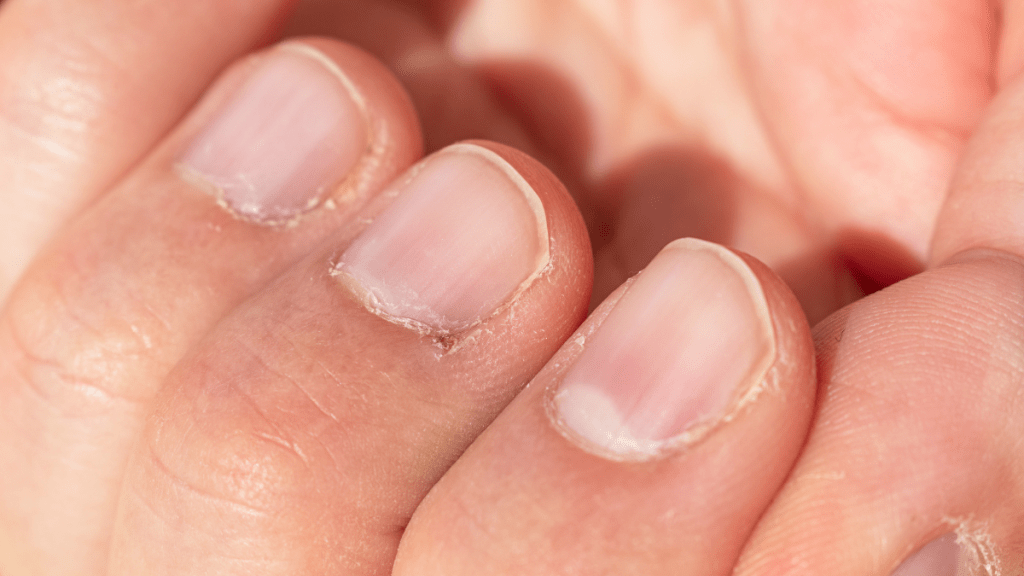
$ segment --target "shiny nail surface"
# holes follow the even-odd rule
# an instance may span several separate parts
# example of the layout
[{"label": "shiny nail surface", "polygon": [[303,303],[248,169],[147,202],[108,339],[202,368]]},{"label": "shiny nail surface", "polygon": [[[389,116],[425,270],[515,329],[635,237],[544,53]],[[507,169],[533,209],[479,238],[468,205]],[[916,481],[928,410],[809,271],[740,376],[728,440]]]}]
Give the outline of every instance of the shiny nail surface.
[{"label": "shiny nail surface", "polygon": [[354,166],[367,146],[368,131],[362,101],[349,80],[327,56],[304,44],[294,43],[281,46],[264,55],[254,64],[249,76],[225,101],[181,156],[178,167],[184,177],[212,191],[226,208],[239,217],[261,223],[285,223],[322,202]]},{"label": "shiny nail surface", "polygon": [[720,246],[695,239],[677,240],[664,249],[626,290],[584,348],[573,367],[569,369],[552,400],[556,424],[587,447],[610,457],[643,459],[655,456],[668,446],[694,441],[735,407],[746,390],[761,380],[774,357],[774,334],[759,282],[740,257]]},{"label": "shiny nail surface", "polygon": [[335,276],[347,283],[371,311],[389,320],[425,332],[444,334],[460,331],[486,318],[528,285],[548,263],[548,239],[545,211],[533,188],[501,156],[482,146],[467,143],[450,146],[420,163],[388,193],[394,200],[343,253],[335,269]]},{"label": "shiny nail surface", "polygon": [[931,541],[904,561],[892,574],[892,576],[974,576],[975,573],[968,569],[966,558],[962,558],[961,550],[955,534],[950,533]]}]

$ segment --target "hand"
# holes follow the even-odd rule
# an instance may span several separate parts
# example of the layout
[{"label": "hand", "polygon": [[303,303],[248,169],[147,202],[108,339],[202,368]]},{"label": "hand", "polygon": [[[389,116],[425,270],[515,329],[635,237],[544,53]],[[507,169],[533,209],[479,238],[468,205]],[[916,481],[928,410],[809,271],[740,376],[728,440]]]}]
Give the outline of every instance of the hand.
[{"label": "hand", "polygon": [[[225,63],[267,37],[284,12],[279,4],[181,4],[164,14],[159,6],[49,6],[6,0],[0,15],[7,128],[3,137],[11,238],[3,269],[21,281],[3,313],[2,461],[4,466],[0,568],[5,573],[102,573],[113,532],[113,573],[271,571],[386,572],[406,520],[424,493],[571,332],[585,308],[590,275],[580,228],[562,191],[533,161],[502,147],[486,148],[525,180],[544,212],[548,236],[531,236],[528,221],[487,221],[483,227],[548,241],[547,261],[524,257],[472,314],[431,301],[447,321],[400,306],[367,306],[354,238],[383,207],[396,177],[419,156],[417,128],[397,86],[366,56],[329,42],[311,45],[338,65],[366,102],[364,130],[328,134],[348,173],[312,172],[342,187],[305,203],[267,206],[230,192],[234,174],[190,151],[231,93],[258,65],[236,66],[171,135],[150,151]],[[807,18],[786,35],[743,8],[743,29],[725,26],[698,59],[714,72],[678,80],[670,66],[643,66],[644,57],[611,57],[587,40],[616,38],[571,9],[534,21],[500,13],[498,31],[488,29],[488,8],[439,6],[434,21],[463,24],[448,31],[461,63],[446,60],[428,26],[380,4],[349,4],[339,32],[391,63],[414,97],[430,149],[469,135],[514,143],[554,165],[582,206],[597,253],[598,293],[603,296],[675,236],[697,235],[745,249],[772,265],[795,289],[809,317],[817,318],[858,296],[849,279],[867,289],[908,275],[923,263],[949,174],[962,162],[933,250],[935,264],[979,245],[1018,252],[1009,203],[1012,168],[1012,94],[990,106],[988,71],[995,69],[983,10],[955,21],[979,23],[966,49],[959,27],[944,38],[924,23],[955,12],[930,3],[880,21],[913,24],[820,50],[803,48],[833,22],[838,31],[858,14]],[[1014,490],[1000,500],[979,500],[980,488],[1005,488],[1015,478],[1012,436],[993,431],[1020,424],[1011,401],[1020,371],[1015,359],[1018,263],[1002,254],[986,253],[929,272],[849,308],[818,329],[823,393],[819,416],[796,470],[756,531],[740,570],[777,570],[799,550],[808,570],[840,574],[884,574],[918,546],[949,529],[997,544],[1004,564],[1012,547]],[[810,357],[800,315],[782,285],[761,265],[700,244],[677,246],[663,258],[689,270],[709,255],[728,265],[718,279],[744,278],[735,314],[712,326],[759,326],[765,341],[724,341],[756,368],[734,383],[757,389],[764,374],[779,374],[779,385],[689,446],[675,442],[642,465],[621,463],[603,447],[546,420],[543,379],[524,393],[443,481],[409,530],[398,570],[427,570],[433,550],[446,553],[433,567],[448,574],[507,566],[547,573],[569,570],[568,561],[603,570],[650,568],[727,572],[800,451],[812,405]],[[714,18],[693,15],[644,19],[668,30],[648,55],[690,53]],[[956,35],[956,50],[929,74],[882,73],[877,62],[907,61]],[[844,530],[812,531],[795,522],[831,503],[839,490]],[[817,71],[840,80],[823,93],[777,78]],[[888,446],[868,468],[850,438]],[[872,486],[900,486],[895,506],[878,507]],[[601,494],[635,496],[659,485],[645,507],[626,497],[603,508]],[[578,23],[557,35],[527,34],[538,23]],[[700,541],[681,537],[697,517],[712,521]],[[961,147],[982,114],[973,155],[960,159]],[[836,550],[867,550],[868,566],[837,555]],[[679,493],[708,494],[715,485],[733,489],[693,503]],[[946,418],[958,422],[959,435],[936,440]],[[679,309],[693,293],[682,292],[655,307]],[[503,105],[488,100],[482,77],[507,97]],[[428,166],[467,156],[463,147],[434,158]],[[509,546],[515,541],[577,544],[546,548]],[[820,59],[801,64],[785,41]],[[692,87],[715,87],[716,99],[694,98]],[[617,307],[598,313],[584,330],[593,332]],[[941,459],[949,445],[981,448]],[[561,359],[580,356],[579,340],[571,340]],[[554,383],[565,374],[554,364],[541,376]],[[554,38],[560,42],[514,44],[516,38]],[[225,212],[206,193],[220,185]],[[488,261],[466,257],[471,269],[487,270]],[[915,306],[925,297],[937,302],[934,312]],[[59,237],[40,253],[42,240],[60,228]],[[933,374],[937,384],[923,389],[920,374]],[[602,472],[576,484],[580,471]],[[360,156],[361,135],[374,145]],[[180,179],[182,164],[198,179]],[[894,44],[908,51],[890,61]]]},{"label": "hand", "polygon": [[[365,34],[354,4],[342,17],[307,20],[371,48],[400,74],[426,120],[427,141],[437,145],[470,134],[511,142],[553,165],[582,207],[596,249],[596,302],[675,236],[699,236],[740,248],[770,264],[794,289],[812,323],[846,302],[926,268],[925,273],[844,310],[816,328],[819,375],[818,416],[794,472],[747,544],[738,574],[888,574],[915,550],[925,549],[901,569],[946,574],[951,551],[960,550],[965,569],[994,574],[1018,565],[1019,457],[1013,441],[1021,424],[1016,391],[1021,381],[1019,163],[1019,9],[1014,3],[946,2],[797,3],[793,2],[427,2],[442,35]],[[546,438],[540,423],[524,415],[541,401],[519,400],[436,490],[411,527],[399,565],[423,575],[421,555],[434,551],[441,574],[494,572],[496,565],[515,565],[517,574],[608,571],[653,573],[726,573],[770,496],[755,505],[740,496],[772,491],[770,475],[798,442],[758,428],[726,430],[704,453],[677,457],[679,473],[703,474],[706,483],[728,487],[730,494],[693,503],[686,494],[704,495],[703,484],[678,483],[671,497],[655,495],[654,482],[581,465],[576,452]],[[676,523],[652,535],[654,513],[676,513]],[[424,39],[397,50],[381,46],[395,36]],[[501,466],[502,459],[536,463],[520,475]],[[707,473],[704,458],[716,458],[733,469]],[[777,460],[761,463],[742,449],[768,451]],[[807,399],[794,381],[789,401]],[[412,19],[394,17],[395,26],[410,28]],[[798,419],[801,410],[791,407],[785,420]],[[637,504],[641,492],[655,512]],[[418,49],[436,59],[415,59]]]},{"label": "hand", "polygon": [[[920,271],[927,260],[936,219],[963,147],[992,98],[997,54],[992,49],[999,28],[991,8],[983,2],[873,2],[843,7],[791,2],[714,2],[703,0],[660,0],[618,3],[546,1],[420,1],[419,14],[399,2],[322,0],[302,3],[289,31],[335,35],[372,51],[400,75],[423,118],[428,150],[473,136],[501,141],[541,157],[566,182],[586,217],[597,257],[595,304],[642,267],[669,241],[684,236],[702,237],[748,252],[776,269],[795,291],[813,323],[857,297]],[[1012,74],[1010,58],[1004,55],[999,77]]]}]

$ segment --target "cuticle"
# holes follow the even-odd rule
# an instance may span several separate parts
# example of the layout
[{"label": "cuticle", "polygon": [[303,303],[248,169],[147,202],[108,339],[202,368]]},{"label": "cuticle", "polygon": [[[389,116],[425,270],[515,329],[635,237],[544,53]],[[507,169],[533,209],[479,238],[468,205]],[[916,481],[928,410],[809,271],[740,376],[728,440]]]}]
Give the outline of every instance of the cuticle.
[{"label": "cuticle", "polygon": [[[612,461],[641,463],[660,460],[672,455],[684,453],[701,442],[721,426],[732,421],[747,408],[762,394],[777,387],[778,334],[763,285],[747,264],[738,255],[719,245],[713,250],[707,248],[708,243],[702,241],[699,250],[711,252],[733,270],[741,278],[753,303],[753,308],[768,341],[769,349],[765,351],[760,362],[752,367],[746,380],[748,386],[734,392],[733,399],[724,411],[693,423],[683,432],[663,441],[654,452],[616,452],[597,445],[570,429],[558,415],[557,399],[564,377],[583,353],[581,349],[565,367],[559,378],[551,383],[544,395],[544,409],[549,421],[559,434],[584,451]],[[624,282],[620,293],[607,309],[600,321],[590,328],[585,336],[580,334],[581,345],[600,328],[606,318],[613,312],[619,301],[627,295],[632,284],[643,274],[642,270]],[[669,249],[676,243],[694,239],[687,238],[671,242],[664,248]]]},{"label": "cuticle", "polygon": [[[410,330],[432,340],[442,356],[457,352],[464,343],[473,339],[481,332],[488,321],[515,306],[521,299],[524,293],[552,272],[554,268],[551,256],[553,241],[551,237],[547,211],[535,189],[516,169],[497,153],[482,146],[470,143],[458,143],[449,146],[428,157],[422,159],[407,170],[403,176],[383,191],[383,195],[393,199],[434,161],[442,154],[467,153],[482,156],[504,173],[521,192],[534,215],[543,254],[538,254],[536,267],[494,310],[466,325],[453,328],[438,328],[423,322],[386,312],[383,307],[372,303],[372,294],[363,295],[355,288],[360,285],[347,273],[341,259],[342,249],[329,262],[329,274],[336,279],[371,313],[391,323]],[[371,217],[365,219],[360,233],[372,224],[378,214],[388,207],[382,202]]]}]

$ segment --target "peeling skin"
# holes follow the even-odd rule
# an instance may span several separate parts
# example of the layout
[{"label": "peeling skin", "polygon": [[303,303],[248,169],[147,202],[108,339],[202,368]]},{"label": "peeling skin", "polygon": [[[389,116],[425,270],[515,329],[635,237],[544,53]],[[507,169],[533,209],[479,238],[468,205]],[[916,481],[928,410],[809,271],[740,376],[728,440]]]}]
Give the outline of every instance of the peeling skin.
[{"label": "peeling skin", "polygon": [[339,203],[348,204],[357,196],[354,191],[361,187],[356,182],[359,176],[373,160],[372,155],[366,155],[356,162],[351,173],[334,186],[330,193],[325,192],[333,187],[329,186],[317,191],[316,195],[303,207],[286,216],[275,217],[253,210],[240,209],[227,201],[222,188],[188,166],[178,163],[173,166],[174,171],[183,181],[213,197],[216,204],[236,220],[263,226],[291,229],[297,227],[304,217],[318,208],[322,207],[328,210],[337,210]]},{"label": "peeling skin", "polygon": [[971,518],[946,518],[943,522],[952,527],[956,536],[956,541],[962,553],[960,560],[959,572],[967,576],[1003,576],[1001,563],[996,552],[996,547],[989,533],[987,524],[975,521]]},{"label": "peeling skin", "polygon": [[388,313],[381,305],[376,296],[348,273],[340,262],[331,263],[329,275],[337,280],[358,301],[371,313],[389,322],[430,338],[441,350],[443,355],[456,351],[477,338],[481,332],[487,330],[484,325],[487,320],[513,307],[521,293],[535,281],[549,273],[551,269],[550,263],[537,273],[529,277],[509,299],[506,303],[496,309],[493,313],[466,326],[455,329],[439,329],[422,322]]},{"label": "peeling skin", "polygon": [[[227,201],[222,187],[215,182],[210,181],[208,177],[179,162],[172,167],[182,180],[211,195],[217,204],[237,220],[264,226],[291,229],[297,227],[305,216],[320,207],[335,211],[339,203],[349,203],[356,198],[355,191],[365,187],[365,181],[374,171],[387,147],[379,142],[387,135],[382,125],[376,127],[379,134],[375,134],[373,119],[370,115],[366,100],[351,80],[335,62],[314,48],[300,42],[285,42],[276,49],[291,52],[315,60],[329,72],[341,84],[361,115],[367,128],[367,140],[364,151],[347,174],[338,181],[319,188],[305,206],[287,214],[270,215],[254,207],[236,206]],[[234,180],[245,181],[245,174],[237,174]]]},{"label": "peeling skin", "polygon": [[[756,401],[764,393],[781,393],[780,375],[788,364],[787,359],[779,356],[778,337],[779,331],[771,315],[764,291],[759,280],[740,257],[723,247],[717,247],[718,256],[735,270],[744,283],[753,302],[754,311],[765,330],[769,348],[760,361],[751,368],[747,378],[747,386],[737,391],[730,405],[724,412],[693,423],[688,429],[668,440],[651,441],[639,439],[630,440],[631,451],[618,451],[596,446],[572,430],[559,416],[558,403],[560,395],[560,382],[553,386],[546,402],[545,409],[551,421],[562,436],[589,452],[614,461],[633,462],[655,460],[674,453],[682,452],[701,441],[721,425],[732,421]],[[626,282],[614,302],[605,302],[609,306],[603,316],[606,317],[641,272]],[[579,344],[580,349],[587,338],[599,329],[599,324],[573,338],[573,344]],[[594,406],[594,410],[601,410],[605,417],[617,416],[617,410],[609,406]],[[682,239],[669,244],[667,248],[690,239]],[[606,411],[616,411],[614,415]]]},{"label": "peeling skin", "polygon": [[[304,207],[284,216],[275,217],[251,208],[244,208],[240,209],[226,200],[223,189],[207,177],[182,163],[177,163],[173,168],[175,172],[183,181],[213,197],[216,204],[235,219],[241,221],[264,226],[290,229],[297,227],[304,216],[320,206],[324,206],[333,210],[337,205],[333,198],[339,191],[348,188],[348,178],[343,179],[335,188],[334,192],[330,194],[325,194],[326,187],[318,191],[314,196]],[[357,162],[355,170],[359,169],[361,162]]]},{"label": "peeling skin", "polygon": [[[465,342],[475,338],[484,323],[497,315],[514,310],[515,305],[523,293],[538,280],[550,274],[554,268],[551,260],[552,240],[549,230],[546,211],[540,198],[532,187],[519,172],[497,153],[475,144],[455,144],[444,149],[440,153],[474,154],[487,158],[490,163],[502,171],[522,192],[525,200],[535,216],[537,233],[540,240],[538,244],[542,249],[538,255],[533,272],[523,280],[493,312],[468,324],[451,328],[441,328],[435,327],[452,323],[440,317],[432,324],[389,313],[386,306],[377,295],[366,289],[346,270],[340,254],[331,261],[329,274],[336,279],[370,312],[392,323],[433,339],[445,354],[460,349]],[[381,195],[390,199],[397,197],[408,184],[427,167],[433,158],[428,158],[411,167],[403,177]],[[360,225],[365,228],[373,222],[374,218],[359,218]]]}]

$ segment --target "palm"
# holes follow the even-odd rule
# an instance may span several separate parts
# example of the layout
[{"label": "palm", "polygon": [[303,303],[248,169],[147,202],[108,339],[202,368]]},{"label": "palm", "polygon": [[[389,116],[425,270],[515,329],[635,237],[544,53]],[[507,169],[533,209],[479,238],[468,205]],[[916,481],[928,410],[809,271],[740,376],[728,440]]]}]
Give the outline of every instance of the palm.
[{"label": "palm", "polygon": [[696,236],[735,246],[768,262],[790,282],[813,321],[869,289],[898,279],[921,267],[952,167],[992,91],[994,15],[984,3],[906,0],[888,4],[885,11],[843,2],[664,0],[609,2],[575,0],[431,1],[411,10],[398,0],[382,2],[308,2],[293,24],[293,31],[339,34],[384,57],[406,81],[424,118],[427,143],[433,148],[463,137],[496,138],[527,149],[551,164],[574,193],[589,223],[597,261],[595,298],[600,298],[641,267],[671,238]]}]

